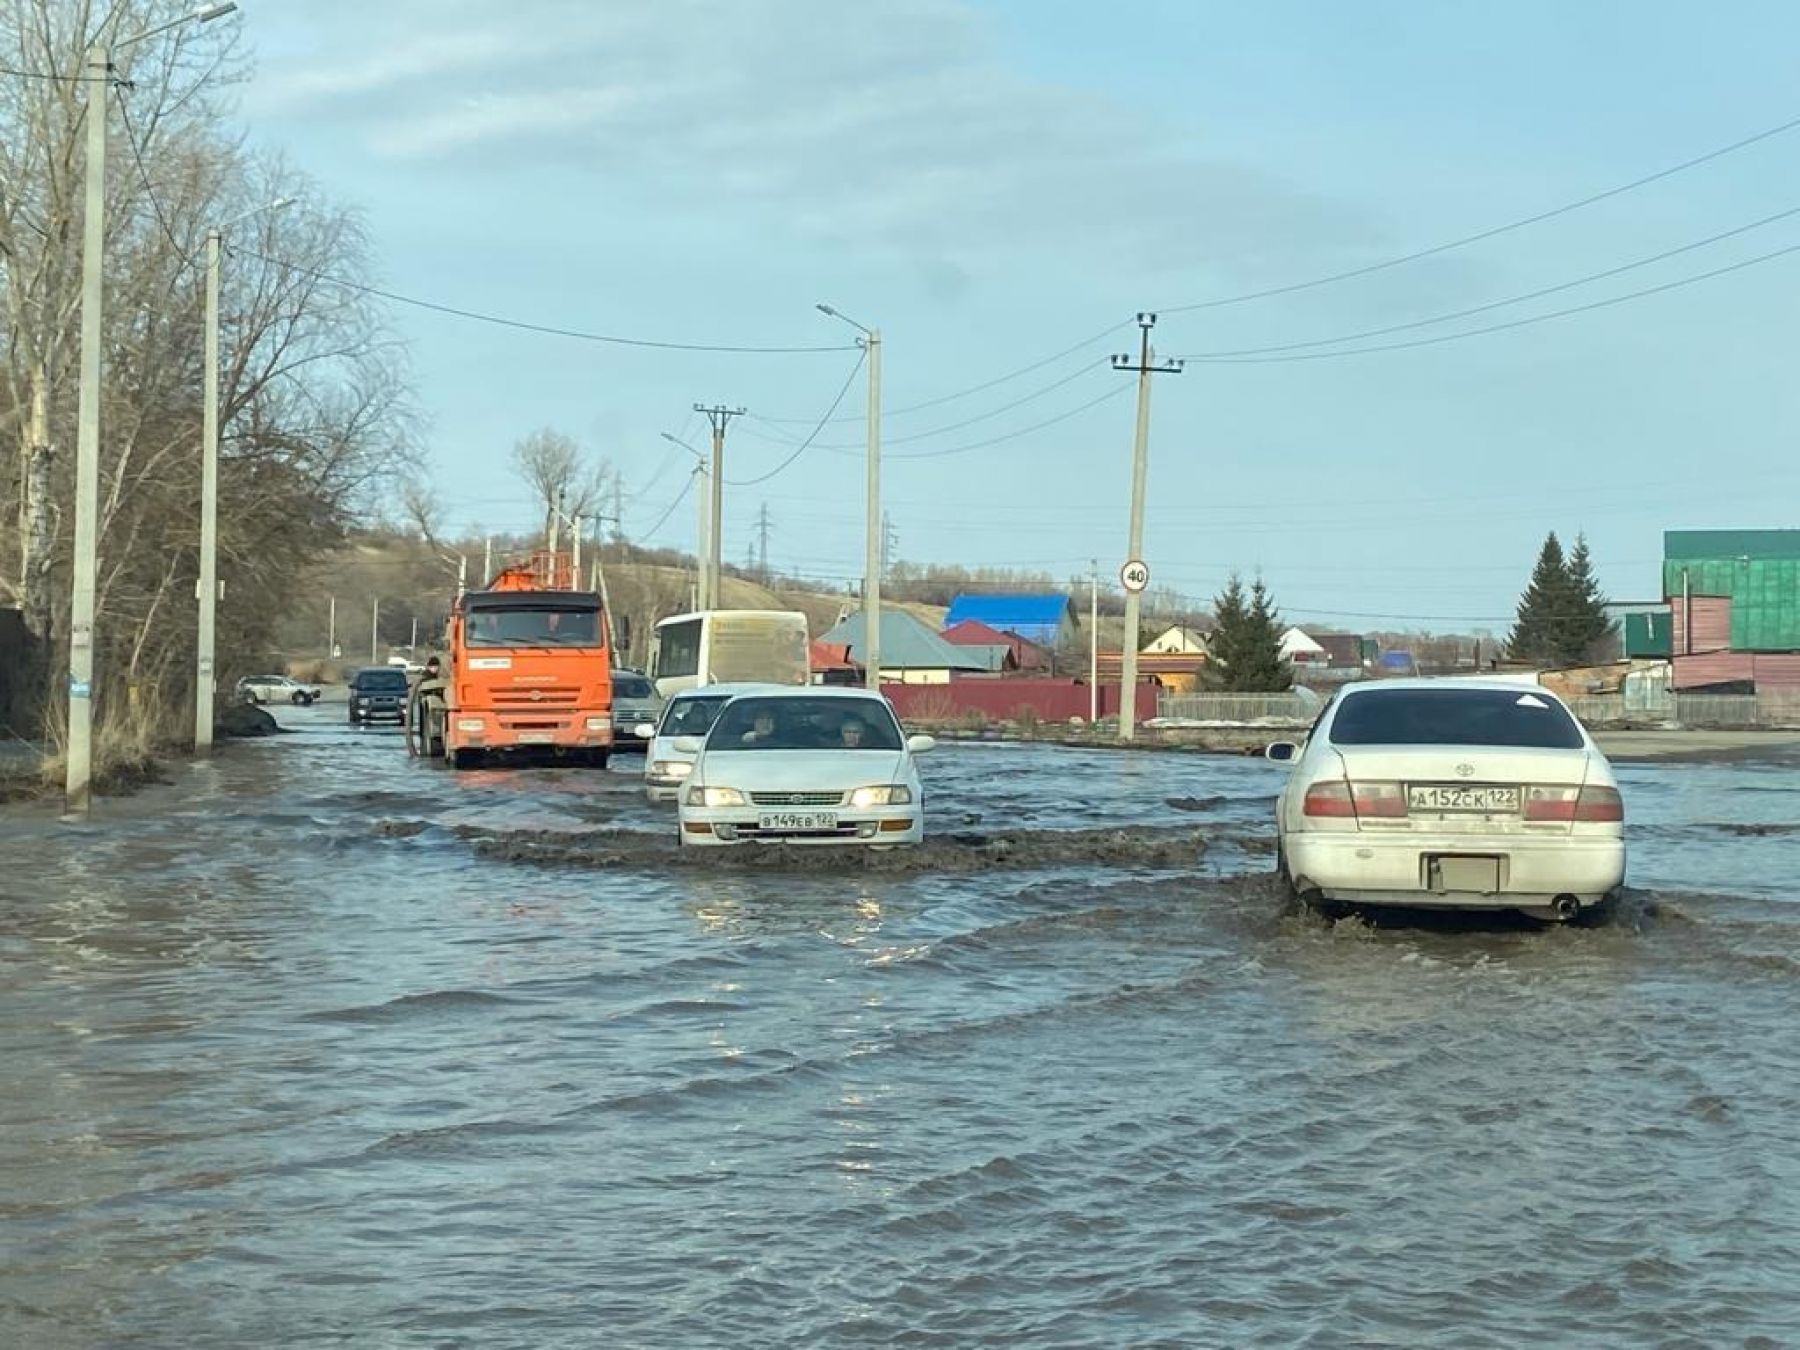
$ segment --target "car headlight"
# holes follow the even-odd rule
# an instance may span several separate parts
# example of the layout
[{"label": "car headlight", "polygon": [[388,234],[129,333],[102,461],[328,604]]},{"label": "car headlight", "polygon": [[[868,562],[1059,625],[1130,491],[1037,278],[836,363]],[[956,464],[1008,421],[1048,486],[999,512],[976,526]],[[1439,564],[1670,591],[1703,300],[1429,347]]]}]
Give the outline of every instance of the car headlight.
[{"label": "car headlight", "polygon": [[695,785],[689,789],[687,800],[688,805],[712,808],[742,806],[746,804],[744,794],[735,788]]},{"label": "car headlight", "polygon": [[679,779],[685,779],[691,774],[693,766],[691,762],[683,761],[652,761],[647,772],[652,776]]},{"label": "car headlight", "polygon": [[852,808],[864,808],[911,804],[913,797],[909,787],[902,785],[875,785],[855,789],[850,793],[849,804]]}]

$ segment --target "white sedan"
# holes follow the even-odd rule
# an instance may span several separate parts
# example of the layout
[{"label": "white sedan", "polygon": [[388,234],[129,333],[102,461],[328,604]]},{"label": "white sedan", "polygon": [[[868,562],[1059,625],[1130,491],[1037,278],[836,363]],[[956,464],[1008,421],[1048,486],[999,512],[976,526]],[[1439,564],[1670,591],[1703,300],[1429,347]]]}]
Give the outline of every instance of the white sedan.
[{"label": "white sedan", "polygon": [[1380,681],[1346,686],[1323,711],[1302,748],[1287,742],[1269,746],[1268,758],[1293,764],[1278,804],[1279,869],[1292,889],[1307,900],[1410,907],[1522,911],[1535,917],[1565,921],[1617,894],[1626,874],[1622,799],[1609,762],[1563,703],[1543,688],[1491,680],[1445,678]]},{"label": "white sedan", "polygon": [[677,748],[677,741],[690,737],[703,739],[726,702],[739,693],[781,687],[746,683],[722,683],[680,691],[665,703],[656,723],[638,723],[629,727],[631,733],[645,742],[644,783],[647,798],[653,802],[676,801],[698,754]]},{"label": "white sedan", "polygon": [[705,739],[678,737],[674,748],[697,756],[678,805],[682,846],[718,846],[770,840],[812,845],[895,845],[920,843],[924,827],[922,788],[913,758],[936,744],[930,736],[906,737],[885,698],[862,690],[794,687],[741,695],[724,704]]}]

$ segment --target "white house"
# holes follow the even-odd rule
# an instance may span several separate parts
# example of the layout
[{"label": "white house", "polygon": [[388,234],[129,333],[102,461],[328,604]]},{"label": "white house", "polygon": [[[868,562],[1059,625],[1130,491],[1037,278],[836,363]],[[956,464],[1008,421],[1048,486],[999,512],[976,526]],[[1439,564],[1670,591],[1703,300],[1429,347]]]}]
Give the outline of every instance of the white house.
[{"label": "white house", "polygon": [[1190,627],[1176,625],[1168,629],[1142,648],[1141,655],[1189,655],[1211,657],[1210,645],[1204,635]]},{"label": "white house", "polygon": [[1325,664],[1329,659],[1326,649],[1298,627],[1291,627],[1282,634],[1279,647],[1281,658],[1293,664]]}]

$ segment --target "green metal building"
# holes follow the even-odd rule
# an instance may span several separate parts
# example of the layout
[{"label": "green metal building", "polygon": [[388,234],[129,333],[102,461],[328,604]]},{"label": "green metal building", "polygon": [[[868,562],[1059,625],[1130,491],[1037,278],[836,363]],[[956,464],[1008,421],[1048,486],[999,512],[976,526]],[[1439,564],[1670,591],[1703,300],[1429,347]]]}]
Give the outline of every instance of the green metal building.
[{"label": "green metal building", "polygon": [[1800,530],[1732,530],[1728,531],[1665,531],[1662,591],[1668,601],[1680,601],[1685,595],[1730,598],[1730,650],[1741,652],[1800,652]]}]

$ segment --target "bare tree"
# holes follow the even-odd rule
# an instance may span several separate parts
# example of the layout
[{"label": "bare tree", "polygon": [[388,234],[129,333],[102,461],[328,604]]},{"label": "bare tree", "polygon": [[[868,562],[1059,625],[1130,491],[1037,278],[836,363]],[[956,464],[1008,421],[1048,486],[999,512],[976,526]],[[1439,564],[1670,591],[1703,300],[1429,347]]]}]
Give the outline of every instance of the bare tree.
[{"label": "bare tree", "polygon": [[[299,209],[248,220],[229,236],[222,297],[220,574],[226,589],[218,627],[222,663],[267,630],[305,560],[338,538],[409,451],[403,364],[359,282],[365,246],[354,221],[281,163],[250,157],[225,128],[217,100],[238,73],[230,26],[185,26],[119,51],[113,83],[92,86],[81,77],[84,44],[104,19],[119,33],[142,32],[192,12],[185,0],[0,0],[0,64],[54,78],[0,79],[0,435],[13,449],[0,457],[0,488],[18,508],[0,519],[0,602],[19,606],[46,671],[66,632],[69,533],[79,336],[83,119],[106,100],[110,141],[106,212],[106,312],[96,632],[101,735],[126,707],[137,707],[141,722],[178,726],[193,685],[193,589],[198,570],[202,353],[202,250],[208,229],[281,195],[300,199]],[[129,683],[143,698],[120,698]]]},{"label": "bare tree", "polygon": [[548,427],[536,430],[515,444],[513,451],[514,469],[542,503],[547,524],[559,501],[566,516],[596,517],[608,490],[611,474],[610,466],[603,460],[587,463],[577,442],[566,434]]}]

